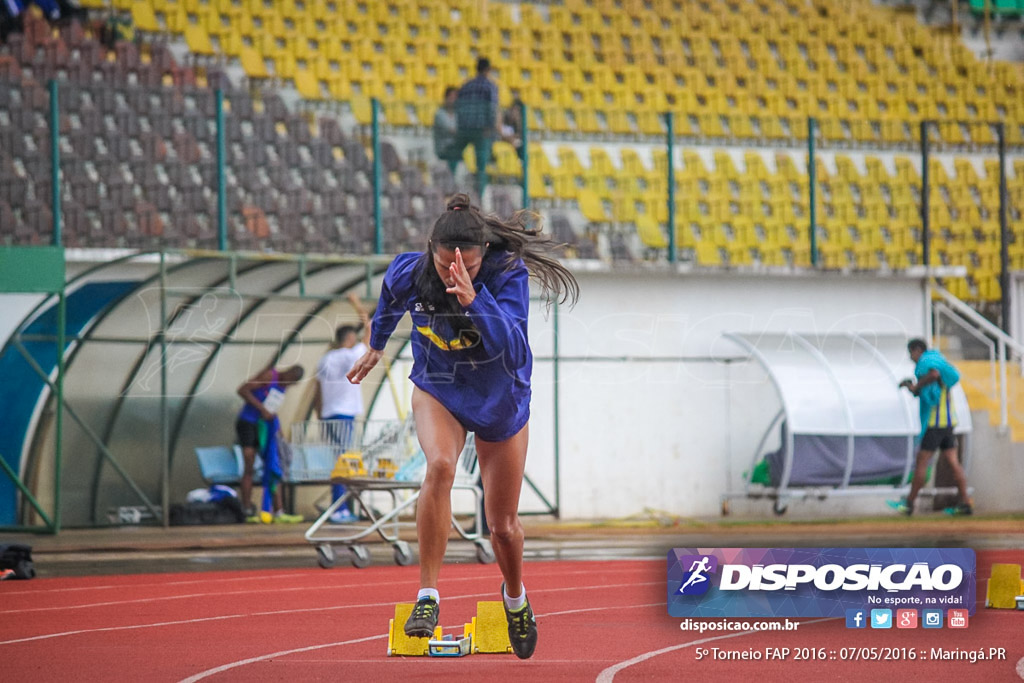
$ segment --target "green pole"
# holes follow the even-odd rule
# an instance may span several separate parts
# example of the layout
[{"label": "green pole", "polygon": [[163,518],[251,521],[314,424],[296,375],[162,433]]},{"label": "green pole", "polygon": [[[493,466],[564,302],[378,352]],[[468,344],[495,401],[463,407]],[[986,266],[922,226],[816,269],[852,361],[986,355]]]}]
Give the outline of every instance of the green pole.
[{"label": "green pole", "polygon": [[668,259],[670,263],[675,263],[677,259],[676,238],[675,195],[674,152],[674,116],[672,112],[667,112],[665,116],[667,131],[667,154],[668,158],[667,181],[668,186],[667,191],[668,239],[669,246]]},{"label": "green pole", "polygon": [[553,354],[552,358],[553,366],[553,405],[554,453],[554,463],[555,507],[554,514],[556,518],[560,518],[560,462],[559,383],[559,322],[558,315],[559,307],[558,302],[554,300],[552,308],[553,334]]},{"label": "green pole", "polygon": [[818,266],[818,255],[816,221],[816,174],[815,151],[815,133],[816,121],[814,117],[808,117],[808,164],[809,186],[809,217],[810,259],[812,268]]},{"label": "green pole", "polygon": [[222,89],[216,89],[216,122],[217,176],[217,216],[218,238],[218,249],[225,252],[228,248],[227,239],[226,183],[225,172],[226,157],[224,111],[224,98]]},{"label": "green pole", "polygon": [[519,109],[521,122],[522,166],[522,209],[529,209],[530,205],[529,190],[529,151],[528,144],[529,138],[528,109],[524,102],[520,102]]},{"label": "green pole", "polygon": [[64,358],[66,323],[66,297],[63,285],[58,295],[57,346],[56,410],[55,423],[55,455],[54,478],[54,505],[53,522],[51,526],[52,534],[59,532],[62,519],[61,484],[62,468],[63,424],[64,400],[64,379],[65,367]]},{"label": "green pole", "polygon": [[377,98],[371,99],[372,120],[371,124],[372,140],[373,164],[372,170],[373,178],[373,206],[374,228],[374,254],[383,254],[383,240],[381,211],[382,171],[379,128],[380,104]]},{"label": "green pole", "polygon": [[1010,335],[1010,299],[1009,295],[1010,285],[1010,265],[1009,250],[1010,235],[1008,221],[1008,195],[1006,175],[1006,144],[1005,123],[1001,121],[997,123],[999,167],[998,171],[999,193],[1000,258],[1000,275],[1002,330]]},{"label": "green pole", "polygon": [[50,99],[49,119],[51,136],[51,200],[53,235],[53,245],[62,246],[62,237],[60,183],[60,150],[59,146],[60,134],[59,100],[58,85],[56,80],[51,79],[48,84]]},{"label": "green pole", "polygon": [[161,360],[160,371],[160,380],[161,384],[160,399],[161,475],[161,502],[162,524],[165,528],[169,527],[169,421],[167,396],[168,392],[166,324],[167,317],[165,252],[161,249],[159,278],[160,284],[160,312],[161,318],[159,335]]},{"label": "green pole", "polygon": [[[50,533],[56,533],[55,523],[47,514],[39,502],[33,495],[18,475],[0,454],[0,469],[14,484],[37,513],[43,520],[47,528]],[[0,529],[9,530],[28,530],[37,528],[24,525],[1,526]]]},{"label": "green pole", "polygon": [[929,159],[930,155],[928,139],[927,120],[921,120],[920,126],[921,164],[922,164],[921,211],[922,239],[922,262],[925,267],[930,266],[930,193],[929,170]]}]

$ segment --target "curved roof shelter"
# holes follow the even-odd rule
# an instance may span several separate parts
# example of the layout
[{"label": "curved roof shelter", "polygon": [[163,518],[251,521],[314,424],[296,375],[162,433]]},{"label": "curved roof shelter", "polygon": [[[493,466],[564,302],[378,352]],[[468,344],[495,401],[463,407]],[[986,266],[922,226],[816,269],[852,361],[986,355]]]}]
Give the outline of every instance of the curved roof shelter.
[{"label": "curved roof shelter", "polygon": [[[845,333],[817,335],[789,332],[754,335],[729,333],[724,336],[744,349],[765,370],[782,406],[763,434],[745,477],[745,495],[757,490],[775,494],[779,500],[799,495],[798,488],[816,488],[815,495],[891,492],[905,485],[913,464],[916,438],[921,432],[917,401],[910,393],[897,387],[901,379],[913,375],[913,365],[907,355],[905,337]],[[970,411],[962,389],[958,384],[952,391],[959,421],[958,433],[971,432]],[[781,430],[781,449],[770,453],[762,452],[777,428]],[[762,457],[767,467],[767,481],[755,481]]]},{"label": "curved roof shelter", "polygon": [[[345,298],[350,291],[366,296],[375,291],[388,259],[381,257],[282,257],[257,254],[169,252],[163,264],[157,255],[137,255],[87,268],[68,280],[68,337],[65,344],[63,454],[60,507],[64,526],[89,526],[113,523],[118,510],[129,505],[159,517],[161,501],[184,499],[186,491],[203,485],[193,451],[196,446],[233,444],[235,418],[242,404],[235,391],[241,383],[267,366],[303,365],[306,380],[310,380],[338,325],[357,322],[356,314]],[[55,395],[38,379],[18,383],[13,401],[26,407],[16,425],[7,425],[4,458],[27,479],[43,480],[53,469]],[[56,338],[50,323],[57,300],[52,296],[42,301],[20,324],[14,338],[25,338],[45,374],[56,372]],[[314,382],[303,381],[287,393],[282,420],[303,420],[311,411]],[[0,490],[0,525],[26,518],[28,512],[12,486]],[[27,380],[37,375],[10,343],[0,351],[0,367]],[[388,354],[398,354],[403,343],[400,334]],[[369,393],[380,384],[376,375],[367,384]],[[46,500],[53,492],[39,491]]]}]

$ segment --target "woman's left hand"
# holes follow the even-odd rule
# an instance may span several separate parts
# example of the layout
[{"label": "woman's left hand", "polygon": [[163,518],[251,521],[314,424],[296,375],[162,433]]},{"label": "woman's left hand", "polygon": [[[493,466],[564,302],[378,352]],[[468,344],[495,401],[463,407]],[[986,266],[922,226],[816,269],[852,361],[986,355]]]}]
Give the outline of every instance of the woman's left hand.
[{"label": "woman's left hand", "polygon": [[450,278],[446,292],[450,294],[454,294],[463,308],[470,306],[475,299],[476,293],[470,276],[464,264],[460,248],[455,248],[455,259],[449,266]]}]

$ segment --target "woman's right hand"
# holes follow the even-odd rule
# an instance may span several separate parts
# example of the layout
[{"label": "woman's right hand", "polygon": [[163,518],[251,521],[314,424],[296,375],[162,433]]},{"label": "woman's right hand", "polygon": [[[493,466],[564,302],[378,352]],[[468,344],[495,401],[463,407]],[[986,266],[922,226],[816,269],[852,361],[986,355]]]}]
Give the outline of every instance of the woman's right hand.
[{"label": "woman's right hand", "polygon": [[352,368],[347,375],[347,379],[353,384],[359,384],[364,377],[375,367],[383,355],[383,351],[370,348],[368,348],[367,352],[354,363]]}]

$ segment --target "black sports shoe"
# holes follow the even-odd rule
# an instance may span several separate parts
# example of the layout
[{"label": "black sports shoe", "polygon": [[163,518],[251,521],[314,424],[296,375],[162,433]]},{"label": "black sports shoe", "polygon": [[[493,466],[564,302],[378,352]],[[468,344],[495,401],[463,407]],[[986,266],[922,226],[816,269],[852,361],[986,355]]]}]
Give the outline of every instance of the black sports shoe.
[{"label": "black sports shoe", "polygon": [[511,646],[517,657],[521,659],[529,659],[535,651],[538,635],[535,617],[528,599],[520,609],[515,611],[510,611],[504,601],[505,587],[502,583],[502,600],[508,625],[508,630]]},{"label": "black sports shoe", "polygon": [[415,605],[404,627],[405,634],[409,637],[429,638],[433,636],[439,617],[439,604],[432,598],[426,597],[419,600]]}]

